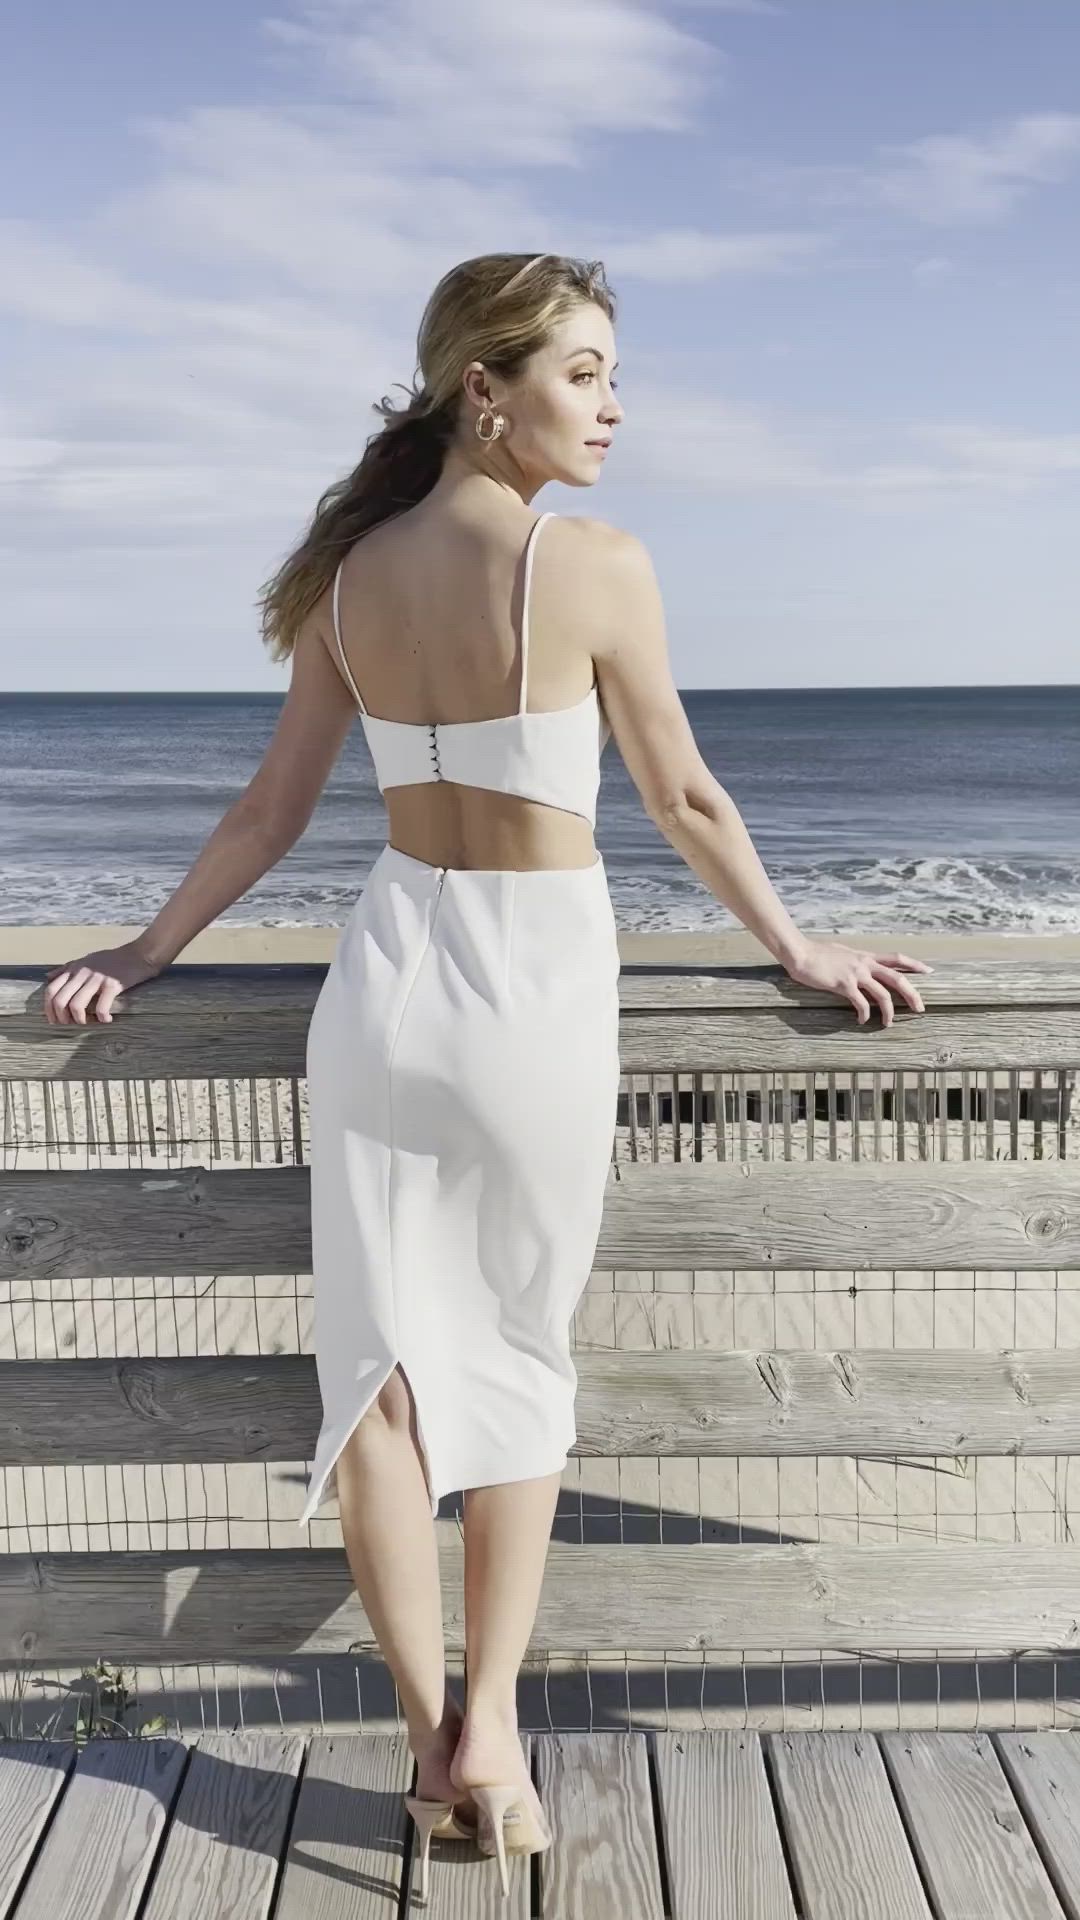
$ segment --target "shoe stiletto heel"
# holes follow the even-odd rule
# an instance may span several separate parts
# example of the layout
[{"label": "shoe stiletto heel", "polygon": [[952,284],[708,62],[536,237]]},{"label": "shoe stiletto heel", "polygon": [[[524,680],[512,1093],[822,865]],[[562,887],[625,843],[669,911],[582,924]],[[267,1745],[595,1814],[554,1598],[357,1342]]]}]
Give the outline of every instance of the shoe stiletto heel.
[{"label": "shoe stiletto heel", "polygon": [[504,1898],[509,1897],[509,1879],[507,1853],[531,1853],[545,1850],[551,1843],[550,1837],[523,1799],[521,1786],[517,1783],[500,1783],[486,1786],[473,1786],[470,1791],[477,1807],[480,1820],[490,1825],[494,1841],[494,1848],[485,1844],[478,1829],[478,1841],[482,1851],[489,1854],[494,1851],[499,1867],[501,1887]]},{"label": "shoe stiletto heel", "polygon": [[431,1836],[445,1838],[476,1839],[476,1828],[456,1817],[455,1803],[426,1799],[410,1794],[404,1794],[404,1804],[415,1824],[421,1839],[419,1900],[426,1903],[428,1896],[428,1871]]}]

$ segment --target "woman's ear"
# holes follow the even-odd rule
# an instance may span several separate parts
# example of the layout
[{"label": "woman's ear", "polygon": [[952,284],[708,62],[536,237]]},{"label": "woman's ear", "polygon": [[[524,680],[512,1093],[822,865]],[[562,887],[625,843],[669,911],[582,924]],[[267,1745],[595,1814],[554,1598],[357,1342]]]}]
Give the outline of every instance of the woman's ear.
[{"label": "woman's ear", "polygon": [[462,377],[463,386],[469,401],[478,407],[493,408],[493,402],[488,374],[481,361],[473,361],[465,370]]}]

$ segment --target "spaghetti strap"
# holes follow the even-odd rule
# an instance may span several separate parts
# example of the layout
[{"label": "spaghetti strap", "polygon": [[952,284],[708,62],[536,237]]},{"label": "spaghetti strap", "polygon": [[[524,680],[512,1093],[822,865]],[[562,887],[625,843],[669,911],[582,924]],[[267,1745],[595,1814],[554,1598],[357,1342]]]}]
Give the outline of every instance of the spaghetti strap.
[{"label": "spaghetti strap", "polygon": [[341,636],[339,602],[341,572],[344,562],[344,555],[335,573],[333,592],[333,625],[338,652],[344,672],[355,697],[361,714],[366,715],[366,710],[344,652]]},{"label": "spaghetti strap", "polygon": [[536,536],[543,521],[555,516],[549,511],[539,515],[530,530],[526,545],[521,628],[521,660],[519,714],[526,712],[529,640],[529,604],[532,567]]}]

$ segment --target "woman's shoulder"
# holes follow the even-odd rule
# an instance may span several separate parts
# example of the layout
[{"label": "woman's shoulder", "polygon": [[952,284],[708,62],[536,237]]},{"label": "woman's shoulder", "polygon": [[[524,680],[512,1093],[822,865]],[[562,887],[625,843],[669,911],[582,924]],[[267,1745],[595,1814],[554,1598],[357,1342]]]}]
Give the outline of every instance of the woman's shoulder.
[{"label": "woman's shoulder", "polygon": [[645,543],[628,530],[594,516],[554,514],[553,521],[563,532],[560,536],[570,545],[575,543],[579,552],[593,554],[598,564],[632,561],[637,557],[649,555]]},{"label": "woman's shoulder", "polygon": [[599,517],[571,514],[557,517],[544,529],[543,540],[550,540],[545,561],[540,561],[539,588],[541,603],[555,617],[561,617],[594,658],[607,649],[612,633],[625,636],[642,606],[649,604],[656,594],[656,576],[647,546],[636,535]]}]

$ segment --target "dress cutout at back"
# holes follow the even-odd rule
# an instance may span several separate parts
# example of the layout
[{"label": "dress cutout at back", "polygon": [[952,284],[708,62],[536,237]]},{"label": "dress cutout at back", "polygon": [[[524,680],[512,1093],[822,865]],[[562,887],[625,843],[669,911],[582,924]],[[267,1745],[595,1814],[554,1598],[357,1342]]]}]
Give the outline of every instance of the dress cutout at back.
[{"label": "dress cutout at back", "polygon": [[526,543],[521,630],[520,694],[517,713],[479,720],[442,723],[411,723],[380,718],[367,712],[344,652],[340,623],[340,583],[343,561],[338,565],[333,588],[333,622],[337,650],[348,682],[357,703],[381,793],[389,787],[442,780],[510,794],[581,815],[594,827],[601,755],[611,730],[601,710],[595,682],[582,700],[569,707],[529,713],[526,709],[529,644],[529,611],[531,576],[537,532],[553,514],[545,511],[533,524]]}]

